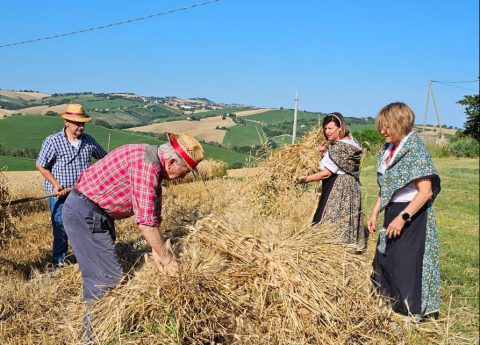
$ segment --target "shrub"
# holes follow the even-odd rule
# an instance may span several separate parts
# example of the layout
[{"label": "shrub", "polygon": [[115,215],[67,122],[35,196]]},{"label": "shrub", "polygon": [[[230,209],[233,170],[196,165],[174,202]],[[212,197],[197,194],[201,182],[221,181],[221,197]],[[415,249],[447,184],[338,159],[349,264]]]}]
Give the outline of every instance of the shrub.
[{"label": "shrub", "polygon": [[479,156],[479,142],[472,138],[468,137],[454,142],[450,145],[450,149],[455,156],[460,157],[469,157],[474,158]]}]

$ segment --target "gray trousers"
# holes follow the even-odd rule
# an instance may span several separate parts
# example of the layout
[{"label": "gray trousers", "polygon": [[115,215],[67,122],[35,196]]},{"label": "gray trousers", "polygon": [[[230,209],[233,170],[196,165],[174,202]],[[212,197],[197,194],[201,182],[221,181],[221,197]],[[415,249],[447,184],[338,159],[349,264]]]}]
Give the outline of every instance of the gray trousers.
[{"label": "gray trousers", "polygon": [[102,297],[105,291],[110,289],[117,285],[123,275],[122,269],[115,252],[115,233],[114,220],[109,216],[100,208],[83,195],[74,189],[69,195],[66,200],[63,209],[62,214],[65,230],[72,245],[75,256],[79,265],[83,280],[83,293],[85,302],[92,302]]}]

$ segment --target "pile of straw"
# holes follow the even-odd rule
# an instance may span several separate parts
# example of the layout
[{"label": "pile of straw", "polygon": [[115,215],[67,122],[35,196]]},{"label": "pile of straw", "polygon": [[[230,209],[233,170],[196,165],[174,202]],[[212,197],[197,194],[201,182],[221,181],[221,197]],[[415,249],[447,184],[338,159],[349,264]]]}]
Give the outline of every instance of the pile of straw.
[{"label": "pile of straw", "polygon": [[132,341],[141,339],[143,344],[173,344],[177,343],[196,344],[216,343],[229,344],[306,344],[377,343],[382,339],[392,338],[389,320],[389,312],[370,291],[367,266],[362,257],[348,253],[345,247],[336,240],[331,228],[319,227],[313,231],[304,221],[301,228],[295,228],[293,221],[272,218],[266,219],[253,211],[233,205],[237,211],[206,217],[188,228],[189,234],[181,243],[179,258],[181,271],[179,279],[157,274],[151,260],[130,280],[97,303],[93,311],[96,340],[100,343]]},{"label": "pile of straw", "polygon": [[266,214],[271,214],[278,211],[279,207],[284,205],[284,201],[288,201],[290,191],[296,187],[295,182],[296,177],[309,175],[319,171],[319,162],[322,156],[317,150],[318,145],[324,146],[326,143],[321,126],[317,126],[302,139],[300,143],[283,147],[280,151],[272,153],[267,159],[260,164],[259,168],[259,172],[247,185],[245,190],[252,204],[259,208]]},{"label": "pile of straw", "polygon": [[[10,212],[7,210],[7,206],[0,206],[0,245],[3,245],[8,237],[11,237],[15,232],[13,221]],[[10,194],[8,188],[6,184],[6,179],[0,170],[0,203],[7,203],[10,199]]]},{"label": "pile of straw", "polygon": [[[226,176],[227,168],[226,163],[222,161],[212,160],[208,159],[199,163],[197,168],[201,176],[201,178],[205,181]],[[180,184],[188,182],[196,181],[198,179],[193,176],[190,172],[185,178],[169,182],[168,184]]]}]

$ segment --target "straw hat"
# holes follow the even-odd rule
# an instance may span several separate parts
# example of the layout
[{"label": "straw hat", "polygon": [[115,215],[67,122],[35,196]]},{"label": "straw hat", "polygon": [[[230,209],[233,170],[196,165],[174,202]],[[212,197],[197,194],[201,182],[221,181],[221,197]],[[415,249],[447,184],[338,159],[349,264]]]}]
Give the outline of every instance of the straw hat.
[{"label": "straw hat", "polygon": [[188,134],[184,134],[176,135],[172,133],[167,133],[168,138],[170,143],[175,151],[192,171],[196,175],[198,175],[197,166],[204,158],[204,151],[200,143],[194,138]]},{"label": "straw hat", "polygon": [[68,104],[65,112],[61,114],[61,117],[66,120],[77,122],[87,122],[91,121],[91,117],[86,114],[81,104]]}]

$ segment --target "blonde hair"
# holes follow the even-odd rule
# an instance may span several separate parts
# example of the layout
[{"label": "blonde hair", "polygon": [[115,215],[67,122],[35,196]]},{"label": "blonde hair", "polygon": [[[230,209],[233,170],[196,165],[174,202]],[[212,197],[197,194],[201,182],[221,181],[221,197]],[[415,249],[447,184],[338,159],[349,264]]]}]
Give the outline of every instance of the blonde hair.
[{"label": "blonde hair", "polygon": [[392,137],[397,140],[400,140],[404,137],[413,129],[415,120],[415,116],[413,112],[409,106],[404,103],[400,102],[395,102],[387,105],[380,110],[375,120],[375,125],[380,132],[384,126],[388,126],[391,131]]},{"label": "blonde hair", "polygon": [[350,134],[350,132],[347,127],[346,122],[342,114],[338,113],[339,112],[335,112],[329,114],[323,119],[322,126],[325,137],[326,137],[325,132],[325,128],[328,123],[333,122],[334,122],[336,126],[340,128],[340,132],[339,135],[340,139],[344,138]]}]

